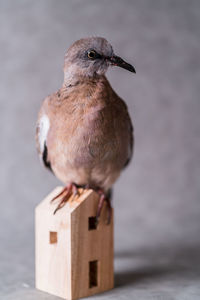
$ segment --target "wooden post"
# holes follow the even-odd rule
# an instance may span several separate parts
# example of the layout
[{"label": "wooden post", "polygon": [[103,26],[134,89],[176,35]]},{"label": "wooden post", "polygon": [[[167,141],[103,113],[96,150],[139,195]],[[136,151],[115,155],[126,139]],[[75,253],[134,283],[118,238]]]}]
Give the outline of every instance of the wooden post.
[{"label": "wooden post", "polygon": [[95,218],[99,197],[95,191],[79,189],[80,195],[75,198],[71,197],[64,207],[58,211],[55,215],[53,213],[58,203],[56,199],[51,205],[50,200],[61,191],[62,187],[57,187],[54,191],[47,196],[36,208],[35,213],[35,232],[36,254],[36,288],[65,299],[76,299],[96,294],[113,288],[114,281],[113,278],[113,211],[110,225],[106,225],[107,215],[106,203],[104,203],[99,223],[96,229]]}]

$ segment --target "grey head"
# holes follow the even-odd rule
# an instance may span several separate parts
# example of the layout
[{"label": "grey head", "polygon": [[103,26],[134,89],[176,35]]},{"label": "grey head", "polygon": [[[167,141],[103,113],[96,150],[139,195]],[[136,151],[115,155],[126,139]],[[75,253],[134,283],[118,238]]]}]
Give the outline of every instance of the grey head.
[{"label": "grey head", "polygon": [[91,37],[89,38],[84,38],[77,41],[73,44],[71,46],[68,50],[65,56],[64,63],[64,68],[65,80],[70,80],[77,76],[87,76],[92,77],[98,75],[104,75],[110,65],[113,65],[121,67],[134,73],[136,73],[134,67],[126,62],[118,56],[115,55],[112,47],[107,40],[101,37]]}]

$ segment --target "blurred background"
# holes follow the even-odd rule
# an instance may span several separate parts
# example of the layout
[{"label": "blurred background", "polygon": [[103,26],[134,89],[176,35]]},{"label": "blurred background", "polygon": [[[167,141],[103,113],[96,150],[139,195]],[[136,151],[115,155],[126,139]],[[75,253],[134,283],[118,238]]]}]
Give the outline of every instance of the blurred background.
[{"label": "blurred background", "polygon": [[200,1],[170,0],[106,1],[78,0],[74,1],[54,0],[33,1],[29,0],[0,0],[0,70],[0,116],[1,136],[0,189],[1,197],[0,220],[0,299],[57,299],[34,289],[34,208],[50,191],[60,184],[40,163],[35,150],[35,125],[38,111],[44,97],[58,89],[63,82],[63,59],[66,49],[77,39],[89,36],[103,36],[112,44],[116,53],[135,66],[138,74],[134,75],[119,68],[110,69],[107,76],[113,87],[127,103],[135,129],[135,153],[131,164],[123,173],[114,188],[115,228],[115,289],[109,292],[92,298],[101,299],[200,299],[200,136]]}]

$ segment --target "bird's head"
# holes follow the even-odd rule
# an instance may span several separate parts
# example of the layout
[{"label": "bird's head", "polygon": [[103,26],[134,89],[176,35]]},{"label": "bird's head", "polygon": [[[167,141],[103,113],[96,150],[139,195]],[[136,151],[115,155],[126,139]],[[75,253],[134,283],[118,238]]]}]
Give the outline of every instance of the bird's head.
[{"label": "bird's head", "polygon": [[92,37],[90,38],[84,38],[77,41],[73,44],[71,46],[68,50],[65,56],[64,65],[64,69],[65,79],[68,80],[72,79],[75,76],[85,76],[92,77],[96,75],[104,75],[110,65],[114,66],[118,66],[134,73],[136,73],[135,68],[131,65],[126,62],[120,57],[115,55],[111,46],[106,39],[99,37]]}]

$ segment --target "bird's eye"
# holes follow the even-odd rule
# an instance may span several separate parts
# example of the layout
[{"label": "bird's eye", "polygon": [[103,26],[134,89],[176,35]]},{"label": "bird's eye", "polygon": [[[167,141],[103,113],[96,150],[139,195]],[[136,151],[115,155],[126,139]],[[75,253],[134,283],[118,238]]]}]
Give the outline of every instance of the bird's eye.
[{"label": "bird's eye", "polygon": [[89,50],[87,54],[89,59],[95,59],[96,55],[96,51],[94,50],[90,50],[90,52]]}]

